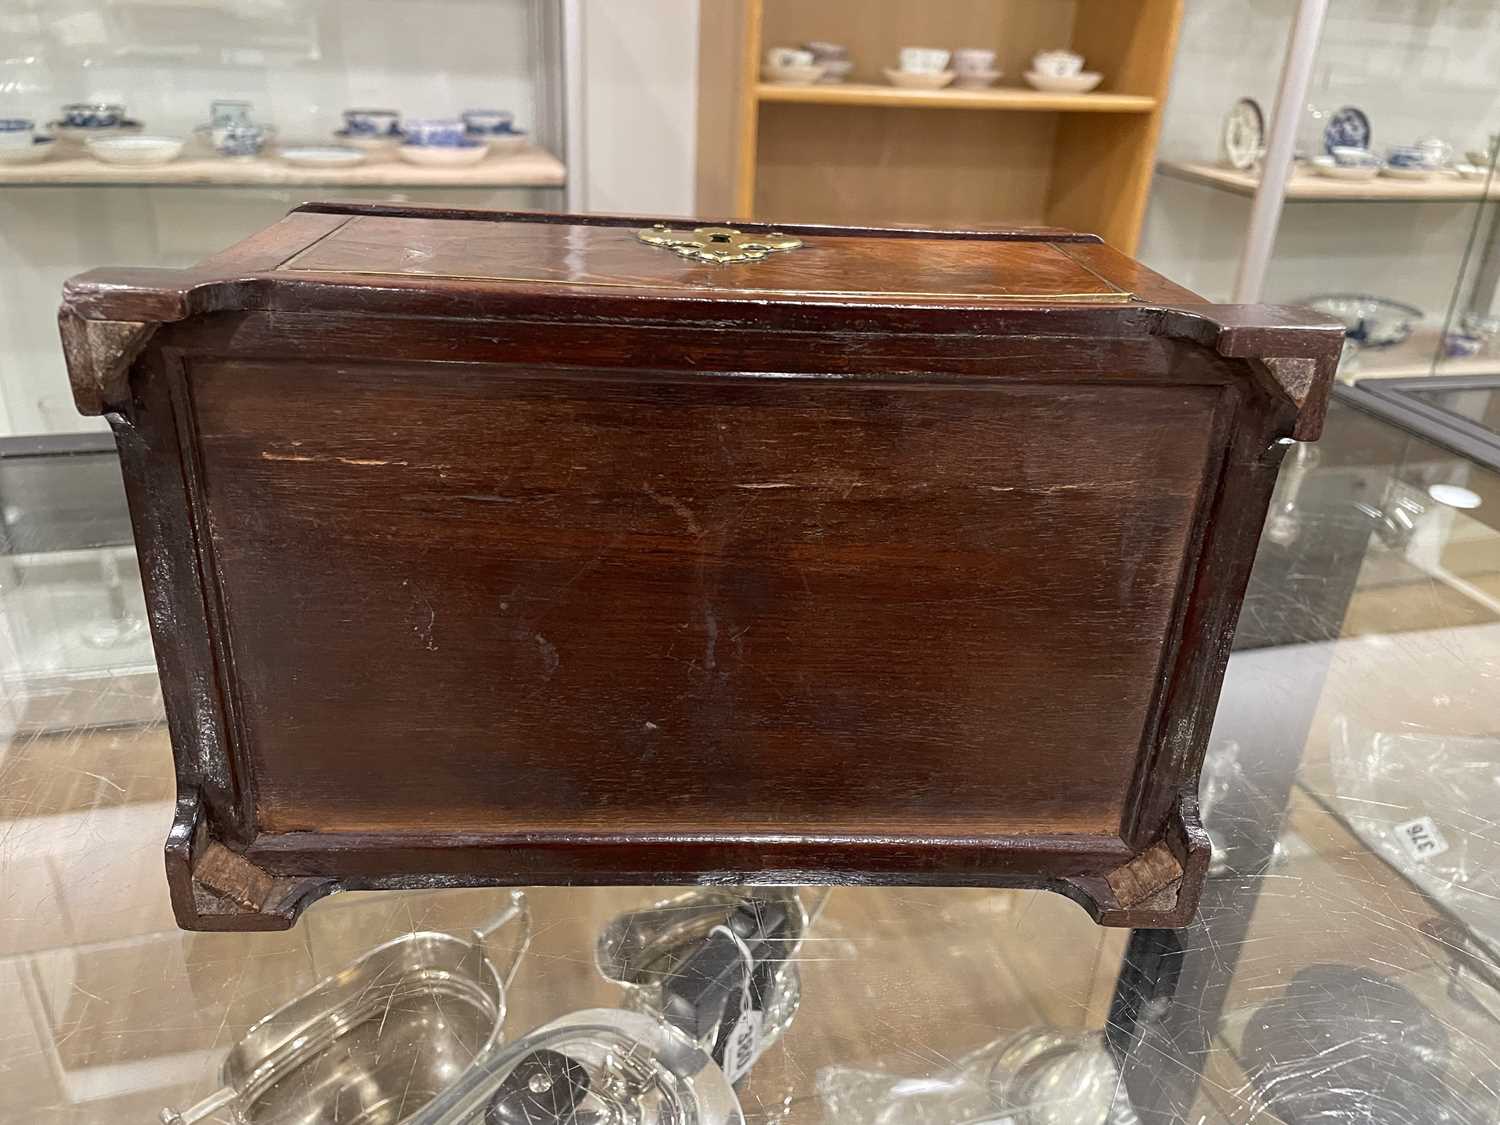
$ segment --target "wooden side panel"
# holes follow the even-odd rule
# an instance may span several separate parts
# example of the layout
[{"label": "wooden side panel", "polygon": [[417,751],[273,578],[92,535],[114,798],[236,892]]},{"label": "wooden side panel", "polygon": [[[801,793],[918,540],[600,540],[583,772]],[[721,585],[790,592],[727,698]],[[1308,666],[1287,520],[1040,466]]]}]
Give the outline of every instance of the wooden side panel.
[{"label": "wooden side panel", "polygon": [[738,141],[747,104],[741,94],[746,47],[748,0],[710,0],[699,5],[699,43],[695,214],[702,215],[730,215],[735,213],[735,193],[741,155]]},{"label": "wooden side panel", "polygon": [[1099,234],[1113,247],[1128,255],[1135,253],[1154,169],[1154,156],[1169,88],[1181,14],[1182,0],[1078,0],[1071,46],[1086,57],[1089,67],[1107,75],[1104,88],[1117,92],[1149,95],[1158,99],[1155,112],[1112,122],[1089,114],[1066,115],[1059,124],[1045,221]]},{"label": "wooden side panel", "polygon": [[915,838],[1069,833],[1117,840],[1156,686],[1223,393],[1214,386],[910,385],[548,372],[478,367],[416,368],[196,362],[188,366],[206,514],[262,832],[405,832],[433,836],[630,831],[744,838],[758,833]]}]

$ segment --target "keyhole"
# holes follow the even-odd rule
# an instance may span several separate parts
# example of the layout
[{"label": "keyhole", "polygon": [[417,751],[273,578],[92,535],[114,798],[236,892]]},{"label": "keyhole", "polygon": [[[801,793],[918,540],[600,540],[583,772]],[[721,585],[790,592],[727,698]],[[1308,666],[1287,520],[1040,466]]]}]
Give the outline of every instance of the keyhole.
[{"label": "keyhole", "polygon": [[709,241],[716,243],[727,243],[731,241],[730,236],[722,233],[717,233],[710,235]]}]

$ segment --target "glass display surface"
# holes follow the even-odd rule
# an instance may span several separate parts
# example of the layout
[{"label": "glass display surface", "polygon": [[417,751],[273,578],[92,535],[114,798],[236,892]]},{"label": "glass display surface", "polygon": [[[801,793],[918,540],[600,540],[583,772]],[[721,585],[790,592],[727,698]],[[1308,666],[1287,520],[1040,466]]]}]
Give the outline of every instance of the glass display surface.
[{"label": "glass display surface", "polygon": [[1209,751],[1200,799],[1217,854],[1197,921],[1183,932],[1102,930],[1066,899],[1049,893],[893,888],[526,888],[344,893],[315,904],[290,932],[197,934],[175,929],[160,854],[176,791],[139,587],[107,445],[0,448],[5,554],[0,557],[0,966],[0,1120],[151,1121],[167,1106],[186,1121],[743,1121],[849,1125],[1003,1122],[1492,1122],[1500,1111],[1500,928],[1495,779],[1500,769],[1494,686],[1500,670],[1500,473],[1361,410],[1351,391],[1333,404],[1325,440],[1288,451],[1253,576]]}]

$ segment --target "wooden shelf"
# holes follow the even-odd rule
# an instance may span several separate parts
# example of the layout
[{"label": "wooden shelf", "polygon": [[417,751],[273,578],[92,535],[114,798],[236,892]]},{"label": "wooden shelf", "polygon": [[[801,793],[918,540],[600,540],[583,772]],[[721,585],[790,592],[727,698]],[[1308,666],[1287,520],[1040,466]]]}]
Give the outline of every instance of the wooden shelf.
[{"label": "wooden shelf", "polygon": [[856,83],[817,85],[772,84],[758,83],[755,92],[759,101],[802,104],[1014,111],[1148,113],[1156,109],[1158,100],[1150,96],[1109,93],[1066,94],[1048,93],[1028,88],[1004,87],[975,90],[958,89],[918,90],[887,85]]},{"label": "wooden shelf", "polygon": [[[1286,194],[1287,200],[1310,201],[1434,201],[1461,202],[1500,198],[1500,183],[1490,182],[1486,196],[1486,181],[1466,180],[1451,172],[1441,172],[1426,181],[1402,180],[1378,176],[1370,181],[1344,181],[1323,176],[1299,167],[1292,174]],[[1164,175],[1245,196],[1252,196],[1259,187],[1260,176],[1213,164],[1193,162],[1161,162],[1157,169]]]},{"label": "wooden shelf", "polygon": [[187,157],[162,165],[137,167],[107,164],[86,156],[50,159],[31,165],[0,165],[0,185],[191,186],[330,186],[492,188],[561,186],[565,180],[565,166],[552,154],[536,147],[521,152],[493,157],[466,167],[436,167],[412,165],[398,159],[373,160],[347,168],[307,168],[290,166],[273,156],[253,158]]},{"label": "wooden shelf", "polygon": [[1391,348],[1362,350],[1354,367],[1338,371],[1342,382],[1353,383],[1365,378],[1402,378],[1432,375],[1446,376],[1491,375],[1500,372],[1500,355],[1482,354],[1470,357],[1440,357],[1441,335],[1439,325],[1424,323],[1417,326],[1408,340]]}]

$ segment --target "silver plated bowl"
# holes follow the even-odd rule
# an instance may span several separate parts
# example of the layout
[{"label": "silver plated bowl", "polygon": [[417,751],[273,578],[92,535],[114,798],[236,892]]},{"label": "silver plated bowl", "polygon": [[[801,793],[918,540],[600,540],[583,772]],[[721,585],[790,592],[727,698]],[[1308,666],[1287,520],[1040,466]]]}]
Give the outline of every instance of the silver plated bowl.
[{"label": "silver plated bowl", "polygon": [[[219,1072],[222,1088],[185,1111],[162,1110],[162,1125],[190,1125],[216,1114],[239,1125],[397,1125],[410,1120],[423,1106],[456,1081],[500,1042],[506,1009],[506,992],[530,940],[531,922],[523,894],[514,891],[504,912],[466,938],[442,932],[413,932],[380,945],[287,1004],[259,1020],[229,1052]],[[501,964],[486,946],[493,934],[513,923],[520,932],[512,956]]]}]

